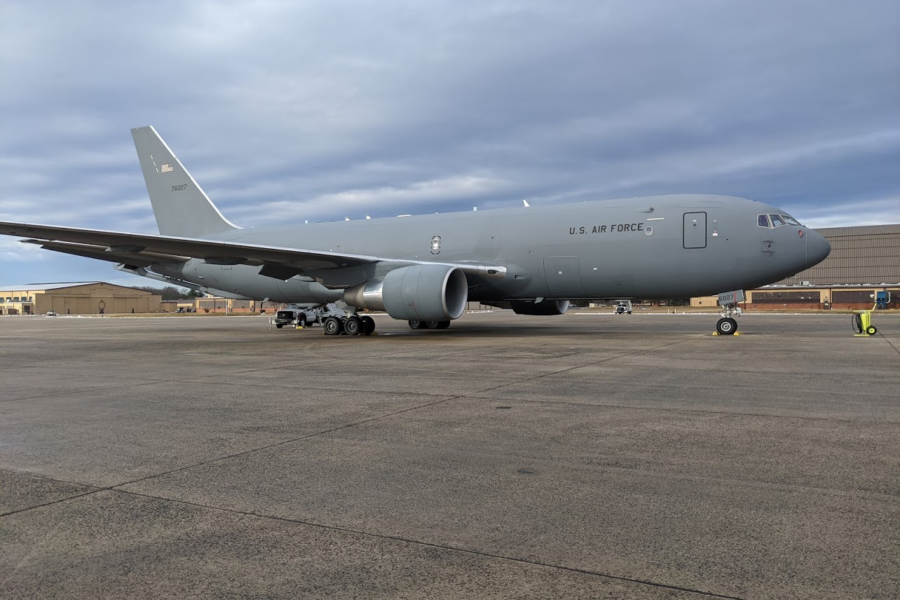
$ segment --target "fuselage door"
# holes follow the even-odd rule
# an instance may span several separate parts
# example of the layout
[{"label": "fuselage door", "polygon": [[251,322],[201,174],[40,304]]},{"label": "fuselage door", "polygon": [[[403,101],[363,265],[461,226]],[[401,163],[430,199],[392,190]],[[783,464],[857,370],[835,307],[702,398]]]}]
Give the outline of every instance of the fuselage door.
[{"label": "fuselage door", "polygon": [[584,290],[581,277],[578,257],[545,257],[544,262],[544,269],[550,297],[562,299],[579,298],[584,297]]},{"label": "fuselage door", "polygon": [[707,245],[707,216],[706,212],[690,212],[684,213],[683,228],[683,247],[686,249],[694,249],[705,248]]}]

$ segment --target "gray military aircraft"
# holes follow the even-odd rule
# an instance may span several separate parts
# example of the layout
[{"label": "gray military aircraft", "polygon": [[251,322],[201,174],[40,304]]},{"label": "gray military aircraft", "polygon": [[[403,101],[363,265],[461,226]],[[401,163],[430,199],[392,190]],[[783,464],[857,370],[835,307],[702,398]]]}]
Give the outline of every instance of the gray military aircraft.
[{"label": "gray military aircraft", "polygon": [[[233,297],[303,304],[347,303],[350,317],[327,321],[325,333],[370,334],[374,329],[374,320],[356,315],[358,308],[384,311],[396,319],[407,320],[412,328],[443,329],[463,314],[467,300],[508,308],[525,315],[563,315],[572,299],[681,298],[737,291],[773,283],[823,261],[831,251],[827,240],[776,207],[742,198],[711,195],[673,195],[479,211],[318,223],[268,229],[242,229],[225,218],[154,129],[148,126],[131,130],[160,234],[150,235],[0,221],[0,232],[54,251],[118,263],[118,269],[170,283]],[[722,335],[736,332],[731,299],[716,327]]]}]

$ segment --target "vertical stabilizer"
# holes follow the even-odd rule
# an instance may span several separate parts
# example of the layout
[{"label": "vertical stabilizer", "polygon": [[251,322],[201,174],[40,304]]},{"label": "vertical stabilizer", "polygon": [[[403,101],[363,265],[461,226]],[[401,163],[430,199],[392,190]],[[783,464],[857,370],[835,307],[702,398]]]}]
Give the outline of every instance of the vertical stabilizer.
[{"label": "vertical stabilizer", "polygon": [[148,192],[160,234],[181,237],[203,237],[238,228],[224,217],[151,125],[131,130]]}]

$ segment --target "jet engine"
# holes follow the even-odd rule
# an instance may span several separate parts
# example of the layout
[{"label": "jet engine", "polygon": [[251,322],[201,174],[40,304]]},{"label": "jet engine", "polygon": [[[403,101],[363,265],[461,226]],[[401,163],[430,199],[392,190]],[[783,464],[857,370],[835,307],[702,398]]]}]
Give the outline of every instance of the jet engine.
[{"label": "jet engine", "polygon": [[459,268],[447,265],[431,264],[420,264],[391,270],[382,279],[369,281],[347,289],[344,293],[344,300],[347,304],[361,308],[386,311],[392,318],[404,320],[437,321],[448,321],[460,317],[464,311],[468,296],[468,284],[465,274]]},{"label": "jet engine", "polygon": [[511,307],[516,314],[547,316],[560,315],[566,312],[570,304],[569,300],[546,300],[538,303],[521,301],[511,301]]}]

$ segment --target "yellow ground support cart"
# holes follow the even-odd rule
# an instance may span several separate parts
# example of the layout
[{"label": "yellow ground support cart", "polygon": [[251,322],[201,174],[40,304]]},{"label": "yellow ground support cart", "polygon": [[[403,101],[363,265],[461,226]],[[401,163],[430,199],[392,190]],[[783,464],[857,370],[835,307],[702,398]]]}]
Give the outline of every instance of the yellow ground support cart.
[{"label": "yellow ground support cart", "polygon": [[855,311],[851,318],[853,328],[855,332],[854,337],[867,337],[875,335],[877,333],[877,329],[871,323],[871,315],[874,309],[873,310]]}]

